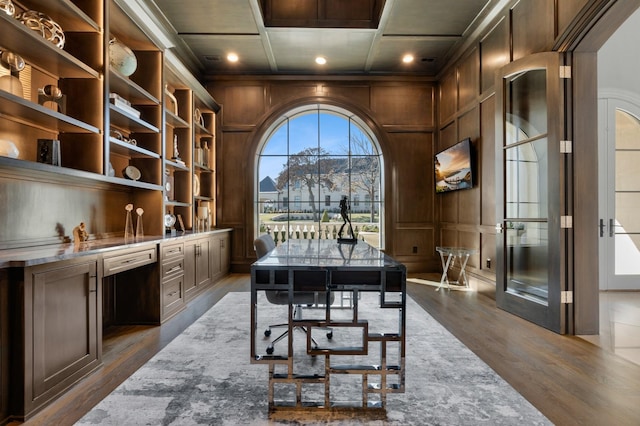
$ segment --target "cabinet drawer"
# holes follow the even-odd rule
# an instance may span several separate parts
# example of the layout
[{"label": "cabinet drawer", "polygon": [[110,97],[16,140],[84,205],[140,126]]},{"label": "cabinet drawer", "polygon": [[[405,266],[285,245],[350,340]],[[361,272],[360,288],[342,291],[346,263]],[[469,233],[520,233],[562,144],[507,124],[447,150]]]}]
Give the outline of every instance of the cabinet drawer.
[{"label": "cabinet drawer", "polygon": [[163,320],[173,313],[180,309],[183,305],[183,293],[182,295],[183,288],[184,276],[181,275],[166,281],[162,285],[162,302]]},{"label": "cabinet drawer", "polygon": [[171,261],[166,261],[162,263],[162,280],[173,277],[173,276],[178,275],[184,274],[184,258],[179,258]]},{"label": "cabinet drawer", "polygon": [[104,276],[108,276],[149,264],[155,263],[157,260],[156,248],[155,247],[129,252],[124,254],[107,257],[103,259]]},{"label": "cabinet drawer", "polygon": [[162,249],[162,257],[163,261],[165,260],[169,260],[172,258],[179,256],[184,256],[184,243],[176,243],[178,244],[163,245],[161,251]]}]

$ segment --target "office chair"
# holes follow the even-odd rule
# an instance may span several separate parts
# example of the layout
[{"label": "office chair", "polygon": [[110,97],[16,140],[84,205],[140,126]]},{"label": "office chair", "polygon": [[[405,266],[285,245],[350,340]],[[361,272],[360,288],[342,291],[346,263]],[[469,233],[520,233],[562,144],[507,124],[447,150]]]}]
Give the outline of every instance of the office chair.
[{"label": "office chair", "polygon": [[[311,306],[319,301],[324,301],[326,298],[326,292],[294,292],[293,300],[294,308],[294,319],[302,319],[302,305],[306,305]],[[259,260],[276,247],[275,243],[272,236],[265,234],[254,240],[254,249]],[[269,302],[276,305],[289,305],[289,299],[288,291],[273,290],[275,291],[265,291],[266,297]],[[267,346],[266,351],[268,355],[274,353],[274,345],[288,335],[288,328]],[[270,324],[263,334],[268,338],[271,334],[272,328],[281,327],[288,327],[289,323]],[[308,334],[309,332],[306,327],[299,326],[295,326],[294,329],[298,329]],[[332,330],[328,329],[326,336],[330,340],[333,336]],[[312,337],[311,339],[315,350],[318,346],[317,341]],[[333,303],[334,299],[333,293],[331,293],[329,303]]]}]

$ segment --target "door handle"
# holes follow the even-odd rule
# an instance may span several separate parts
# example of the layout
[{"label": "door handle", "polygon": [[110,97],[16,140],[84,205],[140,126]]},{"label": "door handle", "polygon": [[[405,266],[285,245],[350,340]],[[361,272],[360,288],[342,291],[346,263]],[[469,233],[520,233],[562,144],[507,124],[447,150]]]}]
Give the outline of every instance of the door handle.
[{"label": "door handle", "polygon": [[604,230],[605,226],[604,219],[600,218],[599,221],[599,233],[600,237],[603,237],[604,235]]},{"label": "door handle", "polygon": [[614,220],[615,219],[611,218],[609,220],[609,235],[610,237],[614,237],[615,233],[614,224]]},{"label": "door handle", "polygon": [[496,233],[500,234],[501,233],[503,232],[503,227],[502,223],[497,223],[495,227]]}]

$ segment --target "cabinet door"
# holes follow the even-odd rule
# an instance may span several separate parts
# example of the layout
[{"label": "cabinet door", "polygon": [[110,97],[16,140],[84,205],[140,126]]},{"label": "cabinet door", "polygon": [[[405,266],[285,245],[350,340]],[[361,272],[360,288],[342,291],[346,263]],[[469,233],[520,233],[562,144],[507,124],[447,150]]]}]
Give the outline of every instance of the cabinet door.
[{"label": "cabinet door", "polygon": [[201,288],[209,284],[212,276],[211,271],[210,257],[211,245],[211,239],[207,238],[205,239],[197,240],[195,253],[196,257],[196,266],[195,270],[196,274],[196,287]]},{"label": "cabinet door", "polygon": [[31,280],[31,297],[25,293],[25,367],[25,383],[28,399],[25,403],[27,413],[70,385],[99,365],[101,361],[101,331],[98,317],[101,300],[97,272],[97,261],[93,259],[89,261],[77,262],[63,262],[36,267],[28,271],[27,279]]},{"label": "cabinet door", "polygon": [[196,287],[196,241],[186,241],[184,244],[184,294],[186,299],[189,296],[195,291]]}]

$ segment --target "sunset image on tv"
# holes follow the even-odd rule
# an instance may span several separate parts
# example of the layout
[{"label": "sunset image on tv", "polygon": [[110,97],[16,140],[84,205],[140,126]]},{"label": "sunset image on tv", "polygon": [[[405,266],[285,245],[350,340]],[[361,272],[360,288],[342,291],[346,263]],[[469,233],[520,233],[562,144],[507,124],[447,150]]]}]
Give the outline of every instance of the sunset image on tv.
[{"label": "sunset image on tv", "polygon": [[470,141],[466,139],[453,146],[435,155],[435,186],[438,193],[471,188],[473,183],[471,166]]}]

